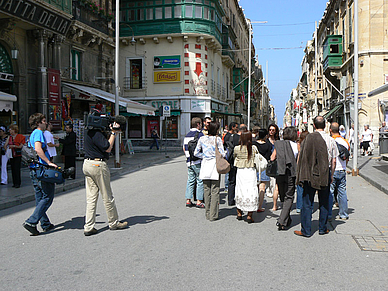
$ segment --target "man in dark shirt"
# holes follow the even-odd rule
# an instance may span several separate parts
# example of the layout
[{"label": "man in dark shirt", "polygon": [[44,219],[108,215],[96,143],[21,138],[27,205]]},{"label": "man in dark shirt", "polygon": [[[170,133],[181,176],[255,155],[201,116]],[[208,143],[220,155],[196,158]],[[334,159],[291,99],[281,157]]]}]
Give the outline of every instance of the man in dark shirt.
[{"label": "man in dark shirt", "polygon": [[98,231],[94,228],[96,215],[96,207],[99,191],[101,193],[108,218],[109,228],[112,230],[122,229],[127,227],[127,222],[120,222],[118,218],[118,214],[110,183],[110,171],[106,162],[113,147],[115,139],[115,135],[121,132],[115,128],[119,128],[119,125],[115,122],[111,128],[111,133],[108,140],[105,136],[99,129],[90,129],[85,136],[85,158],[83,166],[83,171],[86,181],[86,195],[87,205],[84,229],[84,235],[88,236],[96,234]]},{"label": "man in dark shirt", "polygon": [[70,178],[75,179],[76,157],[76,135],[73,130],[73,125],[68,123],[65,127],[66,133],[66,135],[64,139],[59,139],[59,143],[63,144],[62,154],[65,158],[65,164],[64,168],[67,169],[71,167],[74,167],[74,172],[70,177]]}]

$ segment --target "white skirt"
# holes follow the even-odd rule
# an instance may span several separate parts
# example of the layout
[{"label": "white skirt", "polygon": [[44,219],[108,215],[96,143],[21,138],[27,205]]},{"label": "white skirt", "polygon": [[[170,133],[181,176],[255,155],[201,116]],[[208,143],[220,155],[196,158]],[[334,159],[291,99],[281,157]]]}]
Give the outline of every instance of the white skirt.
[{"label": "white skirt", "polygon": [[243,211],[247,211],[251,212],[253,211],[257,211],[259,203],[259,195],[257,186],[257,182],[256,169],[254,168],[238,168],[236,177],[235,200],[237,208]]}]

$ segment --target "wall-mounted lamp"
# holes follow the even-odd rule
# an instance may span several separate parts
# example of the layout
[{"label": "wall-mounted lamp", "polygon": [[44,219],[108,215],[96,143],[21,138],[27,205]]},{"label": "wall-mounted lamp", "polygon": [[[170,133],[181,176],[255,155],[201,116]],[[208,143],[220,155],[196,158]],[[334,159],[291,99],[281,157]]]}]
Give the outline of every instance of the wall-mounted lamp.
[{"label": "wall-mounted lamp", "polygon": [[364,64],[364,60],[361,59],[360,62],[360,66],[363,66]]},{"label": "wall-mounted lamp", "polygon": [[18,56],[18,50],[16,48],[15,33],[15,26],[14,28],[14,46],[12,50],[11,51],[11,56],[13,60],[17,60]]}]

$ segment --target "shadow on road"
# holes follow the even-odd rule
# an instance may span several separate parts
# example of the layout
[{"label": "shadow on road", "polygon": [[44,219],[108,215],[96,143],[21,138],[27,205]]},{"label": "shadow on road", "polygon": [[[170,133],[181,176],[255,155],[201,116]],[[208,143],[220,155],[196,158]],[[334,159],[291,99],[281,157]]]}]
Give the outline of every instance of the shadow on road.
[{"label": "shadow on road", "polygon": [[126,221],[128,222],[128,226],[132,226],[138,224],[147,224],[156,221],[167,219],[169,219],[169,217],[165,216],[160,216],[147,215],[143,216],[133,216],[125,219],[122,221]]}]

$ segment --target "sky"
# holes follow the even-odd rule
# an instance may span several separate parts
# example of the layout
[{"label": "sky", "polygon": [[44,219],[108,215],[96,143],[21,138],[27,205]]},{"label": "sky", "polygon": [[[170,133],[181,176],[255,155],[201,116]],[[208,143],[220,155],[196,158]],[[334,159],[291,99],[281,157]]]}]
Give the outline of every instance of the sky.
[{"label": "sky", "polygon": [[312,40],[315,27],[315,21],[320,22],[326,7],[327,0],[241,0],[239,3],[244,10],[245,16],[252,21],[268,21],[264,24],[253,24],[253,43],[255,47],[259,62],[262,66],[265,78],[267,76],[266,63],[268,60],[268,74],[267,85],[270,91],[270,103],[274,105],[279,127],[284,125],[282,124],[285,108],[285,104],[289,99],[292,89],[296,87],[301,76],[301,64],[304,54],[304,49],[308,40]]}]

